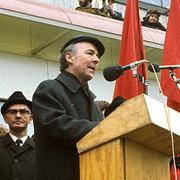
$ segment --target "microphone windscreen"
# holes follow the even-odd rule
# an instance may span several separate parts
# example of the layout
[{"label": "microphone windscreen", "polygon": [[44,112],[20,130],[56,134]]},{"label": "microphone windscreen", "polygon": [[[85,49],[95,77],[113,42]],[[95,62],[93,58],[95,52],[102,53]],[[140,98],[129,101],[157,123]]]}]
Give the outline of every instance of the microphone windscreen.
[{"label": "microphone windscreen", "polygon": [[117,78],[124,72],[120,71],[120,66],[112,66],[108,67],[103,70],[103,74],[104,78],[108,81],[113,81],[117,79]]},{"label": "microphone windscreen", "polygon": [[[152,64],[155,70],[155,72],[159,72],[160,71],[159,67],[160,66],[156,64]],[[149,71],[154,73],[154,71],[151,65],[151,63],[148,67],[148,69]]]},{"label": "microphone windscreen", "polygon": [[111,103],[107,109],[105,110],[104,115],[106,117],[110,114],[119,106],[124,102],[126,101],[126,99],[120,96],[117,96]]}]

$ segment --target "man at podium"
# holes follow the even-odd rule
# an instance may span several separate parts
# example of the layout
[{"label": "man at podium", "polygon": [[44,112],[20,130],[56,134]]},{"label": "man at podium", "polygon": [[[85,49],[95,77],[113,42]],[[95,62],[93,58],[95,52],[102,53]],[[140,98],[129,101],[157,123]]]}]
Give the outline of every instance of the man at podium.
[{"label": "man at podium", "polygon": [[56,79],[44,81],[38,86],[33,96],[33,115],[35,132],[36,154],[36,171],[38,180],[79,180],[79,158],[76,146],[77,142],[103,119],[103,115],[94,102],[95,95],[89,90],[88,81],[92,79],[95,73],[101,57],[105,51],[104,46],[98,39],[90,36],[78,36],[71,39],[62,47],[60,55],[60,68],[61,72]]}]

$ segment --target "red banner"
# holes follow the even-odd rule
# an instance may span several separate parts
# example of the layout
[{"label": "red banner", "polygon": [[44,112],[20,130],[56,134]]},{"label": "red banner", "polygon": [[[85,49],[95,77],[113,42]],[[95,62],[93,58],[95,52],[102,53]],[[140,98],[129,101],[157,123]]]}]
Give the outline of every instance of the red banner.
[{"label": "red banner", "polygon": [[[120,54],[118,64],[122,66],[144,59],[145,59],[144,47],[143,43],[142,32],[141,24],[139,14],[138,0],[127,0],[126,8],[123,27],[122,38],[120,50]],[[129,99],[142,93],[145,93],[145,86],[141,83],[140,83],[137,78],[132,77],[132,72],[131,70],[127,70],[116,81],[115,85],[114,94],[114,98],[118,96],[121,96],[125,98],[125,99]],[[142,75],[147,79],[146,65],[144,64],[138,66],[138,74]]]},{"label": "red banner", "polygon": [[[168,22],[164,48],[163,53],[163,65],[180,65],[180,0],[172,0],[171,3],[169,17]],[[168,101],[167,103],[169,107],[171,107],[180,112],[180,91],[173,80],[169,77],[169,70],[162,70],[161,77],[161,85],[164,95],[168,96]],[[175,73],[177,78],[180,78],[180,69],[174,69],[174,73]]]}]

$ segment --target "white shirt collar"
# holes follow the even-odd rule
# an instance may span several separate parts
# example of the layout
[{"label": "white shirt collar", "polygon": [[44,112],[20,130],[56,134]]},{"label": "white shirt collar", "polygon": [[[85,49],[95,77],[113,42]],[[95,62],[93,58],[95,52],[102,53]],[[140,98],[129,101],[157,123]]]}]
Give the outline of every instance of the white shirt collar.
[{"label": "white shirt collar", "polygon": [[12,138],[15,143],[17,139],[21,139],[22,143],[24,144],[26,140],[28,137],[27,135],[21,138],[19,138],[14,135],[10,133],[9,134],[11,138]]}]

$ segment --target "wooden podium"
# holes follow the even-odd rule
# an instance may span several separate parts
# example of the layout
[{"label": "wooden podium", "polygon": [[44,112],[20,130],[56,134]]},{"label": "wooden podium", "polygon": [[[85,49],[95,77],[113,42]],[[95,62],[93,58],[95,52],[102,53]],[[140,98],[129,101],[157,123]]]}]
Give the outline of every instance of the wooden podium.
[{"label": "wooden podium", "polygon": [[[165,109],[164,105],[146,95],[142,94],[127,101],[120,106],[96,127],[80,140],[77,144],[80,160],[80,179],[83,180],[170,180],[169,160],[172,155],[171,141],[171,137]],[[177,112],[170,108],[167,108],[171,127],[173,133],[175,148],[175,153],[180,153],[180,113]]]}]

